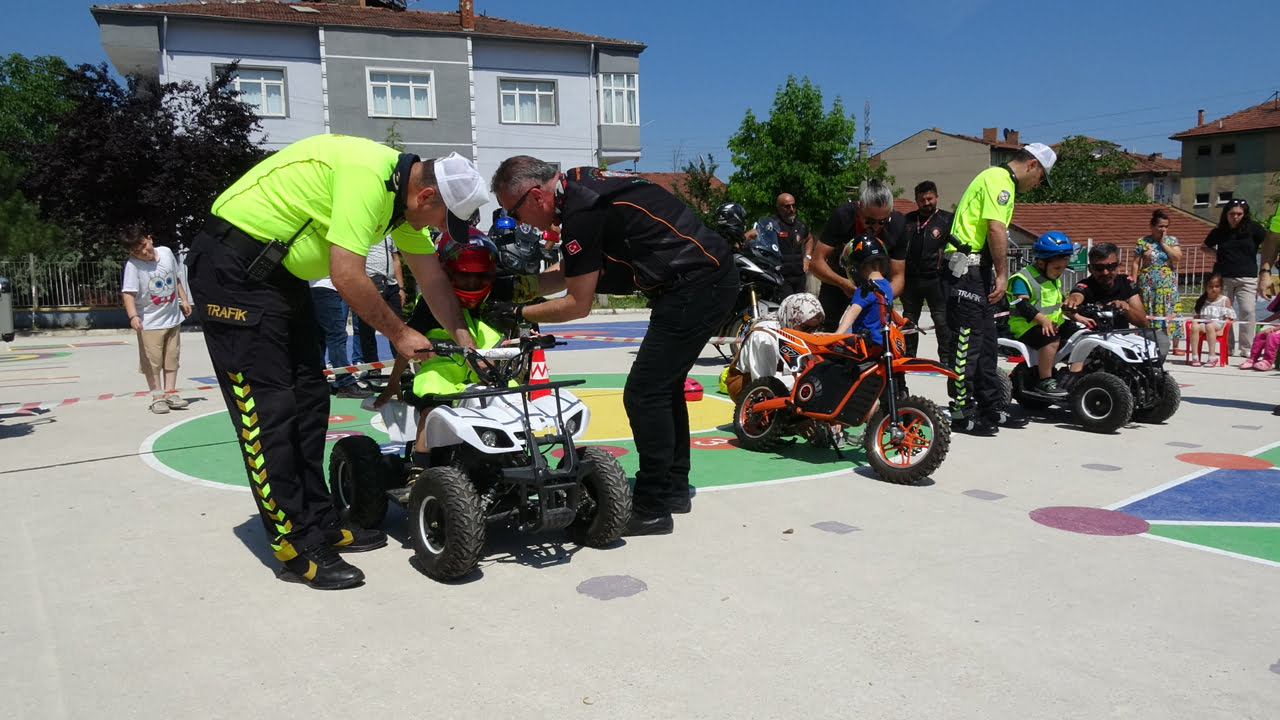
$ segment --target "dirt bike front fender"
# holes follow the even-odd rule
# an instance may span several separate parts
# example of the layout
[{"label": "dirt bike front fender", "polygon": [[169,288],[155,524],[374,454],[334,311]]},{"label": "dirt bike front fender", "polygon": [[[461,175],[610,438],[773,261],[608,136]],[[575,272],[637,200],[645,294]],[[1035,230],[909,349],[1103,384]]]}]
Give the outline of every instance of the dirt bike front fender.
[{"label": "dirt bike front fender", "polygon": [[951,369],[936,361],[924,358],[903,357],[893,359],[893,369],[895,373],[918,372],[928,372],[937,373],[949,378],[954,379],[959,376]]}]

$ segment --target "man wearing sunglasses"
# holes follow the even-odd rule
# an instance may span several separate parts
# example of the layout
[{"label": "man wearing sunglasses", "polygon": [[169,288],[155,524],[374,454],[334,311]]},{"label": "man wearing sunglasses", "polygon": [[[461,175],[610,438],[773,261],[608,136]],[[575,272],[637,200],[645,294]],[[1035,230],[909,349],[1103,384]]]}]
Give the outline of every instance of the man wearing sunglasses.
[{"label": "man wearing sunglasses", "polygon": [[1115,318],[1115,329],[1147,326],[1146,311],[1141,299],[1139,288],[1127,275],[1121,272],[1118,247],[1114,243],[1102,242],[1092,246],[1088,252],[1089,276],[1077,283],[1063,304],[1063,309],[1076,316],[1076,320],[1090,328],[1095,322],[1084,315],[1074,313],[1074,309],[1083,304],[1097,304],[1120,312]]},{"label": "man wearing sunglasses", "polygon": [[563,322],[588,315],[595,293],[629,293],[639,289],[651,299],[651,319],[624,387],[623,399],[640,459],[634,489],[632,518],[625,535],[667,534],[673,531],[672,513],[690,512],[690,441],[688,412],[684,394],[684,380],[716,328],[729,313],[740,288],[728,240],[703,225],[696,214],[670,192],[633,174],[581,166],[561,175],[554,166],[530,156],[515,156],[504,161],[495,173],[491,186],[501,206],[517,221],[542,228],[561,223],[561,268],[555,272],[563,282],[567,295],[539,304],[510,308],[515,315],[536,322]]},{"label": "man wearing sunglasses", "polygon": [[858,200],[852,200],[836,208],[828,220],[814,249],[809,264],[810,270],[822,283],[818,296],[822,304],[825,315],[824,330],[834,331],[856,289],[839,264],[845,245],[853,238],[865,234],[873,234],[883,242],[889,254],[889,279],[895,296],[901,293],[905,277],[905,216],[893,209],[893,195],[889,187],[881,181],[872,179],[862,191]]},{"label": "man wearing sunglasses", "polygon": [[1007,164],[983,170],[968,186],[957,207],[945,253],[943,277],[947,285],[947,322],[954,340],[951,363],[958,377],[948,383],[953,403],[952,429],[968,434],[988,436],[997,434],[999,427],[1024,427],[1027,418],[1010,413],[1005,403],[998,375],[995,307],[1005,299],[1008,271],[1008,228],[1014,212],[1015,192],[1026,192],[1045,182],[1057,156],[1052,149],[1040,143],[1033,143],[1018,151]]}]

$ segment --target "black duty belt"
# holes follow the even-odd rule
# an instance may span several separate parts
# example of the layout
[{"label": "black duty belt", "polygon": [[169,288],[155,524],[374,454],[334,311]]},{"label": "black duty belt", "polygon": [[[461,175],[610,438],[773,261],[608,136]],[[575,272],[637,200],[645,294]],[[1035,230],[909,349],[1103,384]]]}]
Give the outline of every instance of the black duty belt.
[{"label": "black duty belt", "polygon": [[203,229],[214,239],[234,250],[238,254],[253,258],[258,256],[263,250],[265,243],[255,239],[233,224],[215,215],[210,215],[207,220]]}]

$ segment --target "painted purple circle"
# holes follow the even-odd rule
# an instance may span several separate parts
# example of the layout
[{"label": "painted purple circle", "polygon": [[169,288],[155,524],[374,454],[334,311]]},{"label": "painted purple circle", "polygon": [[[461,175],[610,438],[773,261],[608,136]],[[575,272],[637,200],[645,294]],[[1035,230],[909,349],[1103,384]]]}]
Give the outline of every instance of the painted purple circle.
[{"label": "painted purple circle", "polygon": [[1057,506],[1035,509],[1028,514],[1032,520],[1043,525],[1066,531],[1092,535],[1117,536],[1142,534],[1150,530],[1148,522],[1136,516],[1121,512],[1098,508],[1069,506]]},{"label": "painted purple circle", "polygon": [[[622,447],[607,445],[592,445],[589,447],[598,447],[607,451],[615,458],[621,457],[628,454],[629,450]],[[563,457],[563,448],[558,448],[553,450],[549,453],[552,457],[559,458]],[[587,446],[579,446],[580,448]]]},{"label": "painted purple circle", "polygon": [[353,431],[328,431],[325,435],[325,440],[327,443],[336,442],[346,437],[361,436],[365,434],[363,432]]}]

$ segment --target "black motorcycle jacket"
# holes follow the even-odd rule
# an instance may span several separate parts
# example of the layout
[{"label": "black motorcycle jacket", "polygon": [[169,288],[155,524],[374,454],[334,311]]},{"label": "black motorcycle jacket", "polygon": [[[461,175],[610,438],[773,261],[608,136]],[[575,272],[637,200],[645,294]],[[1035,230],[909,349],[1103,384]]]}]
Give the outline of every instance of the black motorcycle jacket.
[{"label": "black motorcycle jacket", "polygon": [[668,191],[636,174],[583,167],[568,170],[561,212],[561,250],[566,278],[598,272],[597,293],[626,293],[637,289],[650,295],[721,277],[733,267],[730,245],[722,236],[703,225],[695,213]]}]

